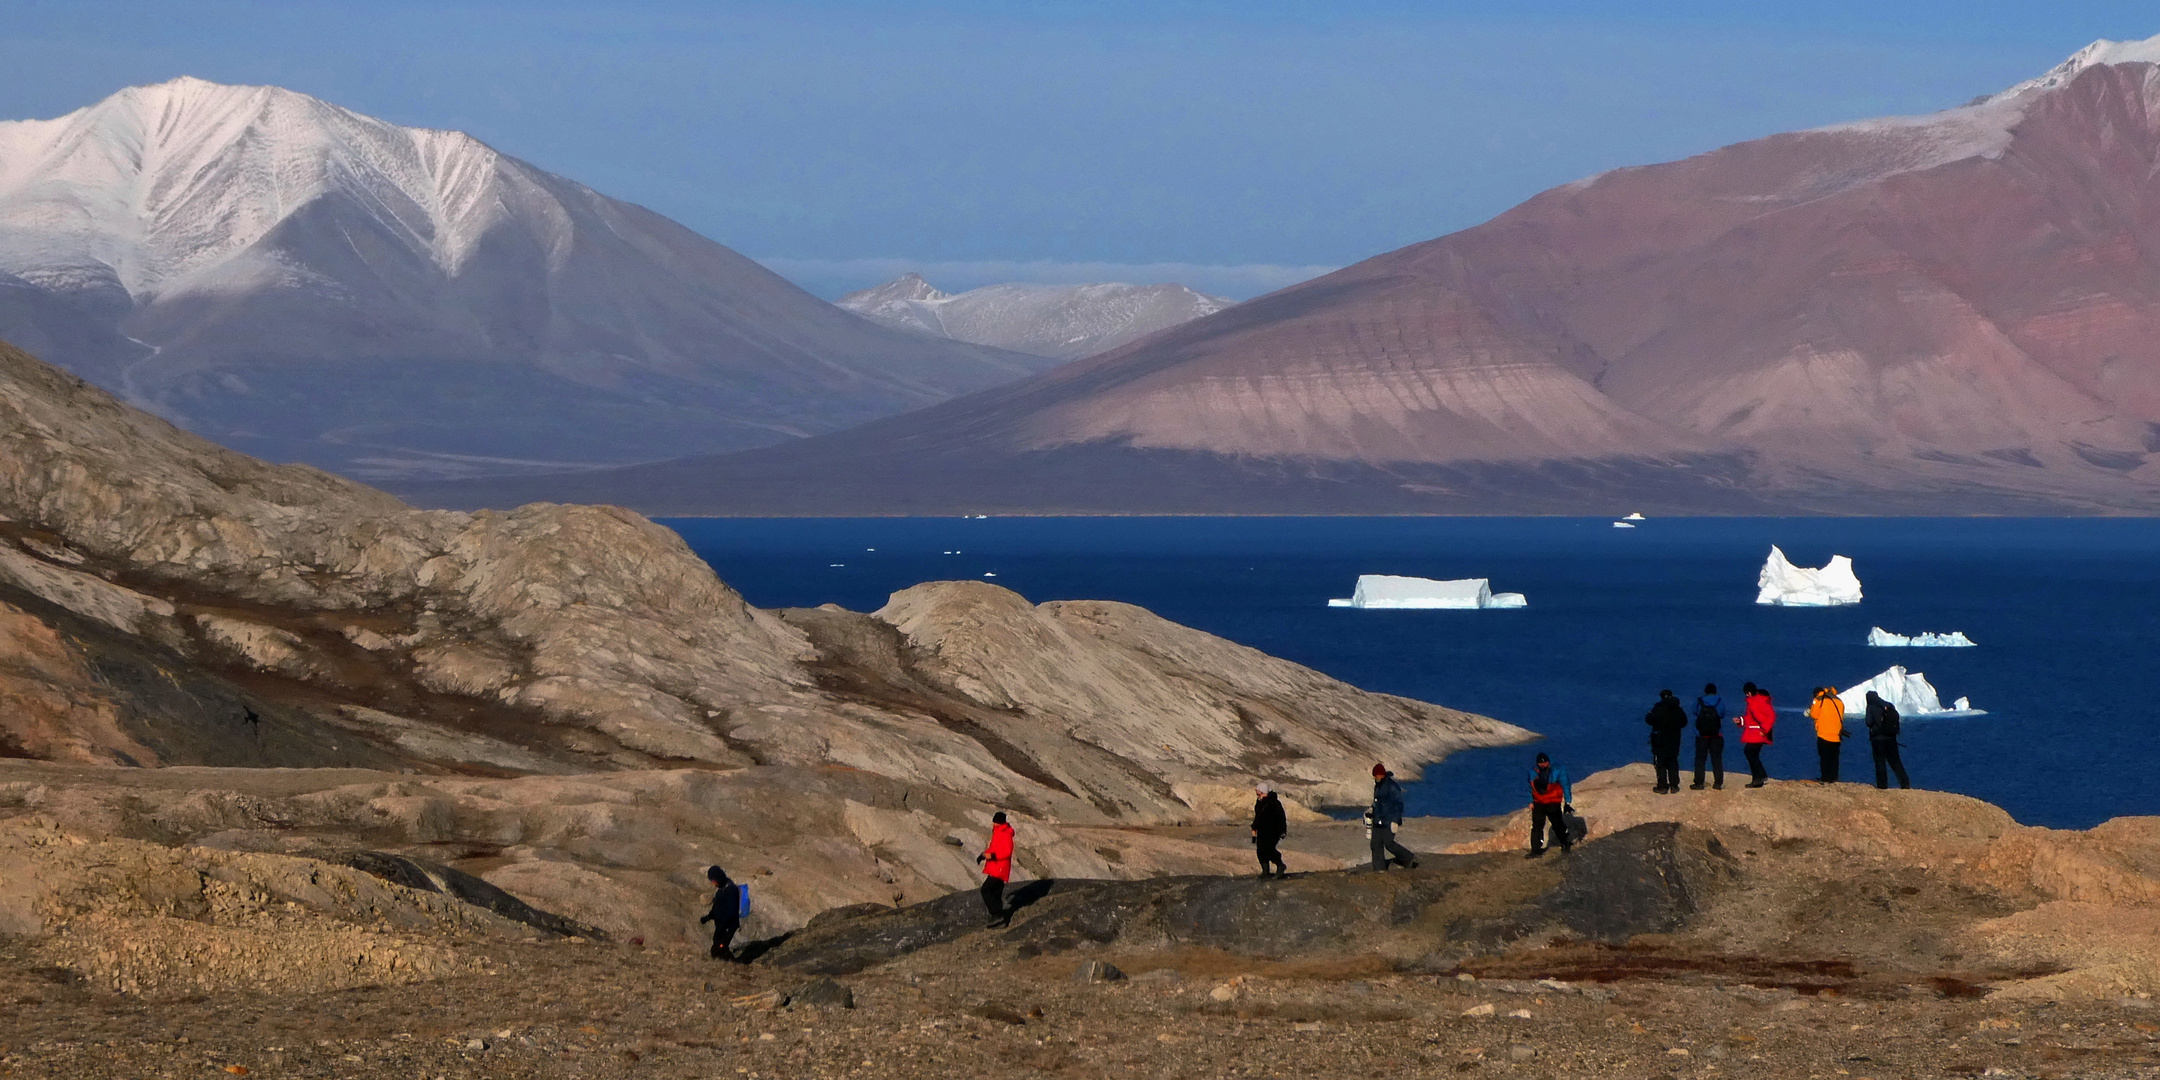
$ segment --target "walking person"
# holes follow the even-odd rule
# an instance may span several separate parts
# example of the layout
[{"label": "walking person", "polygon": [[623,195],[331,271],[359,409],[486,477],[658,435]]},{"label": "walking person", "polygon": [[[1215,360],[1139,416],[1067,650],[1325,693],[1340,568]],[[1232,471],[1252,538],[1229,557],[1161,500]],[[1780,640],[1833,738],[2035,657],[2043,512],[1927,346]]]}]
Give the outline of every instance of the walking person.
[{"label": "walking person", "polygon": [[1374,786],[1373,799],[1368,815],[1370,821],[1369,844],[1373,871],[1385,871],[1391,862],[1413,869],[1419,866],[1414,854],[1394,839],[1394,830],[1402,824],[1404,813],[1404,799],[1401,785],[1380,762],[1373,766]]},{"label": "walking person", "polygon": [[1530,849],[1526,857],[1534,859],[1542,856],[1546,848],[1545,831],[1549,823],[1552,830],[1553,839],[1564,853],[1571,851],[1572,843],[1566,816],[1572,812],[1571,786],[1565,770],[1557,768],[1546,753],[1540,752],[1536,757],[1530,780],[1531,806]]},{"label": "walking person", "polygon": [[1817,687],[1808,714],[1815,726],[1819,765],[1819,783],[1834,784],[1839,781],[1841,744],[1844,730],[1845,708],[1835,689],[1830,687]]},{"label": "walking person", "polygon": [[989,927],[994,928],[1010,925],[1011,913],[1004,905],[1003,892],[1009,880],[1014,850],[1014,831],[1007,822],[1007,815],[1000,810],[993,815],[991,838],[986,849],[977,856],[977,862],[984,867],[985,877],[979,891],[989,915]]},{"label": "walking person", "polygon": [[1901,728],[1901,718],[1895,707],[1874,691],[1868,691],[1865,700],[1864,723],[1867,729],[1875,770],[1875,786],[1879,789],[1888,789],[1888,772],[1894,771],[1900,789],[1909,789],[1911,785],[1900,755],[1898,738]]},{"label": "walking person", "polygon": [[716,890],[708,913],[701,917],[699,923],[713,923],[713,941],[709,955],[714,959],[735,960],[731,947],[732,939],[739,930],[742,907],[741,886],[732,882],[723,869],[717,865],[708,867],[707,877]]},{"label": "walking person", "polygon": [[1692,790],[1702,790],[1705,785],[1705,766],[1707,761],[1714,771],[1714,788],[1720,790],[1723,786],[1723,761],[1724,739],[1722,725],[1728,717],[1715,683],[1704,685],[1703,694],[1696,701],[1695,728],[1696,732]]},{"label": "walking person", "polygon": [[1734,721],[1740,727],[1743,751],[1750,767],[1751,781],[1746,787],[1757,788],[1765,787],[1768,777],[1762,758],[1763,749],[1772,743],[1776,719],[1773,702],[1768,691],[1750,682],[1743,685],[1744,709],[1742,715]]},{"label": "walking person", "polygon": [[1288,834],[1285,810],[1270,783],[1262,782],[1256,786],[1256,798],[1251,829],[1260,868],[1259,878],[1266,879],[1271,876],[1271,865],[1275,877],[1287,877],[1287,869],[1279,849],[1279,841]]},{"label": "walking person", "polygon": [[1679,753],[1689,717],[1671,689],[1659,690],[1659,698],[1644,717],[1650,729],[1650,747],[1656,774],[1655,794],[1670,794],[1679,791]]}]

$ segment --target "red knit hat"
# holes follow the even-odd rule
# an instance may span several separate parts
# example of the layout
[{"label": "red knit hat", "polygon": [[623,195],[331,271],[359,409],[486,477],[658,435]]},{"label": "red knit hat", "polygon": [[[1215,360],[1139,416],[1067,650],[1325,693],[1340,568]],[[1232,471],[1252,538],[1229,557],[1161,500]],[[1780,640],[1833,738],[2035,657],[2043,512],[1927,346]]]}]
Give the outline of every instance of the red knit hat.
[{"label": "red knit hat", "polygon": [[1372,775],[1376,778],[1382,778],[1388,775],[1383,763],[1377,763],[1373,766]]}]

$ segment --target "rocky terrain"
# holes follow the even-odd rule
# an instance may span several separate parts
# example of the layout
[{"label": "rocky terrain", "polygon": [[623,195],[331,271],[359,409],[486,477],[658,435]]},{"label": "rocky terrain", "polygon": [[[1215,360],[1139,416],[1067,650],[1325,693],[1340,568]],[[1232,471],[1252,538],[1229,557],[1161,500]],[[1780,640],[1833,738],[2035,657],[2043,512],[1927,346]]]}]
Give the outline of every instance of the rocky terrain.
[{"label": "rocky terrain", "polygon": [[[1585,778],[1576,792],[1593,834],[1571,854],[1522,860],[1508,822],[1411,822],[1413,834],[1466,847],[1384,875],[1331,869],[1308,853],[1282,882],[1181,872],[1124,881],[1016,874],[1013,926],[988,930],[969,890],[898,908],[868,903],[826,912],[746,966],[706,961],[691,942],[543,927],[452,899],[442,868],[389,876],[318,845],[313,856],[238,850],[231,838],[174,843],[84,836],[96,789],[61,765],[7,763],[0,808],[0,1075],[93,1077],[202,1075],[325,1076],[1078,1076],[1402,1075],[2141,1078],[2160,1066],[2160,1010],[2134,952],[2035,950],[2117,932],[2129,915],[2153,912],[2152,822],[2124,819],[2081,834],[2024,829],[1984,804],[1942,793],[1777,782],[1765,789],[1650,796],[1646,766]],[[249,783],[290,809],[325,801],[293,770],[126,770],[137,828],[205,813],[220,785]],[[2002,929],[2048,913],[2064,889],[2113,911],[2018,936]],[[1292,826],[1301,846],[1341,850],[1354,826],[1311,821]],[[1021,847],[1062,845],[1091,829],[1029,823]],[[1235,841],[1228,831],[1181,827],[1190,849]],[[1986,846],[2021,845],[2043,857],[1971,859]],[[294,842],[321,821],[287,823]],[[1652,805],[1672,813],[1628,825]]]},{"label": "rocky terrain", "polygon": [[[1000,808],[1024,821],[1113,829],[1215,820],[1249,812],[1250,783],[1269,778],[1296,804],[1359,802],[1372,759],[1396,761],[1405,775],[1457,748],[1525,740],[1521,729],[1424,703],[1370,693],[1119,603],[1034,603],[984,582],[935,582],[896,593],[880,611],[751,609],[669,530],[615,508],[536,505],[503,515],[413,511],[378,492],[306,467],[274,467],[216,447],[19,352],[0,346],[0,754],[25,759],[158,769],[154,781],[24,779],[24,806],[83,825],[87,836],[216,843],[274,854],[443,843],[435,857],[609,933],[678,940],[704,865],[794,867],[759,912],[774,933],[838,903],[916,901],[968,883],[981,826]],[[1117,876],[1218,864],[1172,845],[1108,838],[1038,848],[1043,874]],[[202,782],[232,796],[191,795],[175,765],[303,769],[265,790],[245,772]]]},{"label": "rocky terrain", "polygon": [[1062,359],[1076,359],[1117,348],[1153,333],[1225,309],[1234,302],[1174,284],[1138,285],[1115,283],[1064,285],[1013,283],[981,287],[956,294],[944,293],[913,272],[881,285],[840,297],[836,305],[886,325],[922,334]]},{"label": "rocky terrain", "polygon": [[2160,263],[2144,239],[2158,206],[2149,163],[2160,150],[2160,42],[2097,44],[2046,77],[1957,109],[1776,135],[1673,162],[1615,170],[1552,189],[1482,225],[1385,254],[1034,377],[891,420],[783,446],[550,480],[415,490],[435,505],[510,505],[543,491],[564,499],[601,491],[648,512],[690,514],[1036,513],[1594,513],[1636,508],[1693,513],[2149,513],[2160,506],[2160,365]]}]

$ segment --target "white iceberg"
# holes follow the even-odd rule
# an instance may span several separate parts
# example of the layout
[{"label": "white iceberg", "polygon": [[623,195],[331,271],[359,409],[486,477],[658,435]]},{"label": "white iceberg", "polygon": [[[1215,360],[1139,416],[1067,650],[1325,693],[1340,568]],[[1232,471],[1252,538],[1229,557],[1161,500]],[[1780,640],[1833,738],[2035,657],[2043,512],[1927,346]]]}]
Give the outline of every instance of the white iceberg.
[{"label": "white iceberg", "polygon": [[1526,598],[1520,593],[1492,593],[1488,579],[1437,580],[1393,575],[1360,575],[1351,598],[1329,599],[1328,606],[1367,609],[1458,609],[1521,608],[1527,606]]},{"label": "white iceberg", "polygon": [[1938,693],[1921,672],[1908,672],[1903,666],[1892,666],[1874,677],[1844,690],[1839,696],[1848,716],[1856,722],[1865,715],[1865,697],[1871,690],[1897,709],[1901,717],[1971,715],[1978,715],[1982,712],[1973,708],[1968,697],[1959,697],[1946,709],[1942,703]]},{"label": "white iceberg", "polygon": [[1872,647],[1976,647],[1975,643],[1961,631],[1945,633],[1925,632],[1910,636],[1896,634],[1875,626],[1869,632],[1866,644]]},{"label": "white iceberg", "polygon": [[1635,522],[1647,520],[1644,515],[1639,512],[1633,512],[1622,519],[1624,521]]},{"label": "white iceberg", "polygon": [[1831,606],[1858,603],[1862,600],[1862,590],[1849,557],[1834,555],[1824,567],[1816,569],[1794,566],[1779,547],[1773,546],[1759,576],[1758,604],[1785,606]]},{"label": "white iceberg", "polygon": [[1628,521],[1623,520],[1612,522],[1613,528],[1628,529],[1633,529],[1637,527]]}]

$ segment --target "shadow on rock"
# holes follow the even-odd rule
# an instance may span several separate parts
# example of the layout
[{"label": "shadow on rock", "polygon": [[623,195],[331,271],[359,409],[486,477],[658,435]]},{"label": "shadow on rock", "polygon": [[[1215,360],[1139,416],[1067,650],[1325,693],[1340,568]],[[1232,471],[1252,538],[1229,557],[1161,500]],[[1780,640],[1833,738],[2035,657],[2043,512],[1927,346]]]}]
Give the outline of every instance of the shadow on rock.
[{"label": "shadow on rock", "polygon": [[[1178,877],[1128,881],[1062,879],[1030,882],[1014,891],[1014,908],[1025,913],[997,939],[1023,957],[1108,945],[1146,949],[1196,946],[1256,957],[1279,958],[1335,952],[1388,938],[1398,956],[1473,955],[1539,936],[1608,942],[1680,929],[1702,910],[1705,895],[1733,880],[1738,872],[1715,839],[1654,822],[1587,844],[1567,858],[1527,862],[1514,854],[1430,855],[1416,871],[1319,873],[1269,881],[1243,877]],[[817,920],[765,956],[768,964],[815,974],[844,975],[982,931],[980,902],[971,891],[896,910],[873,909]]]}]

